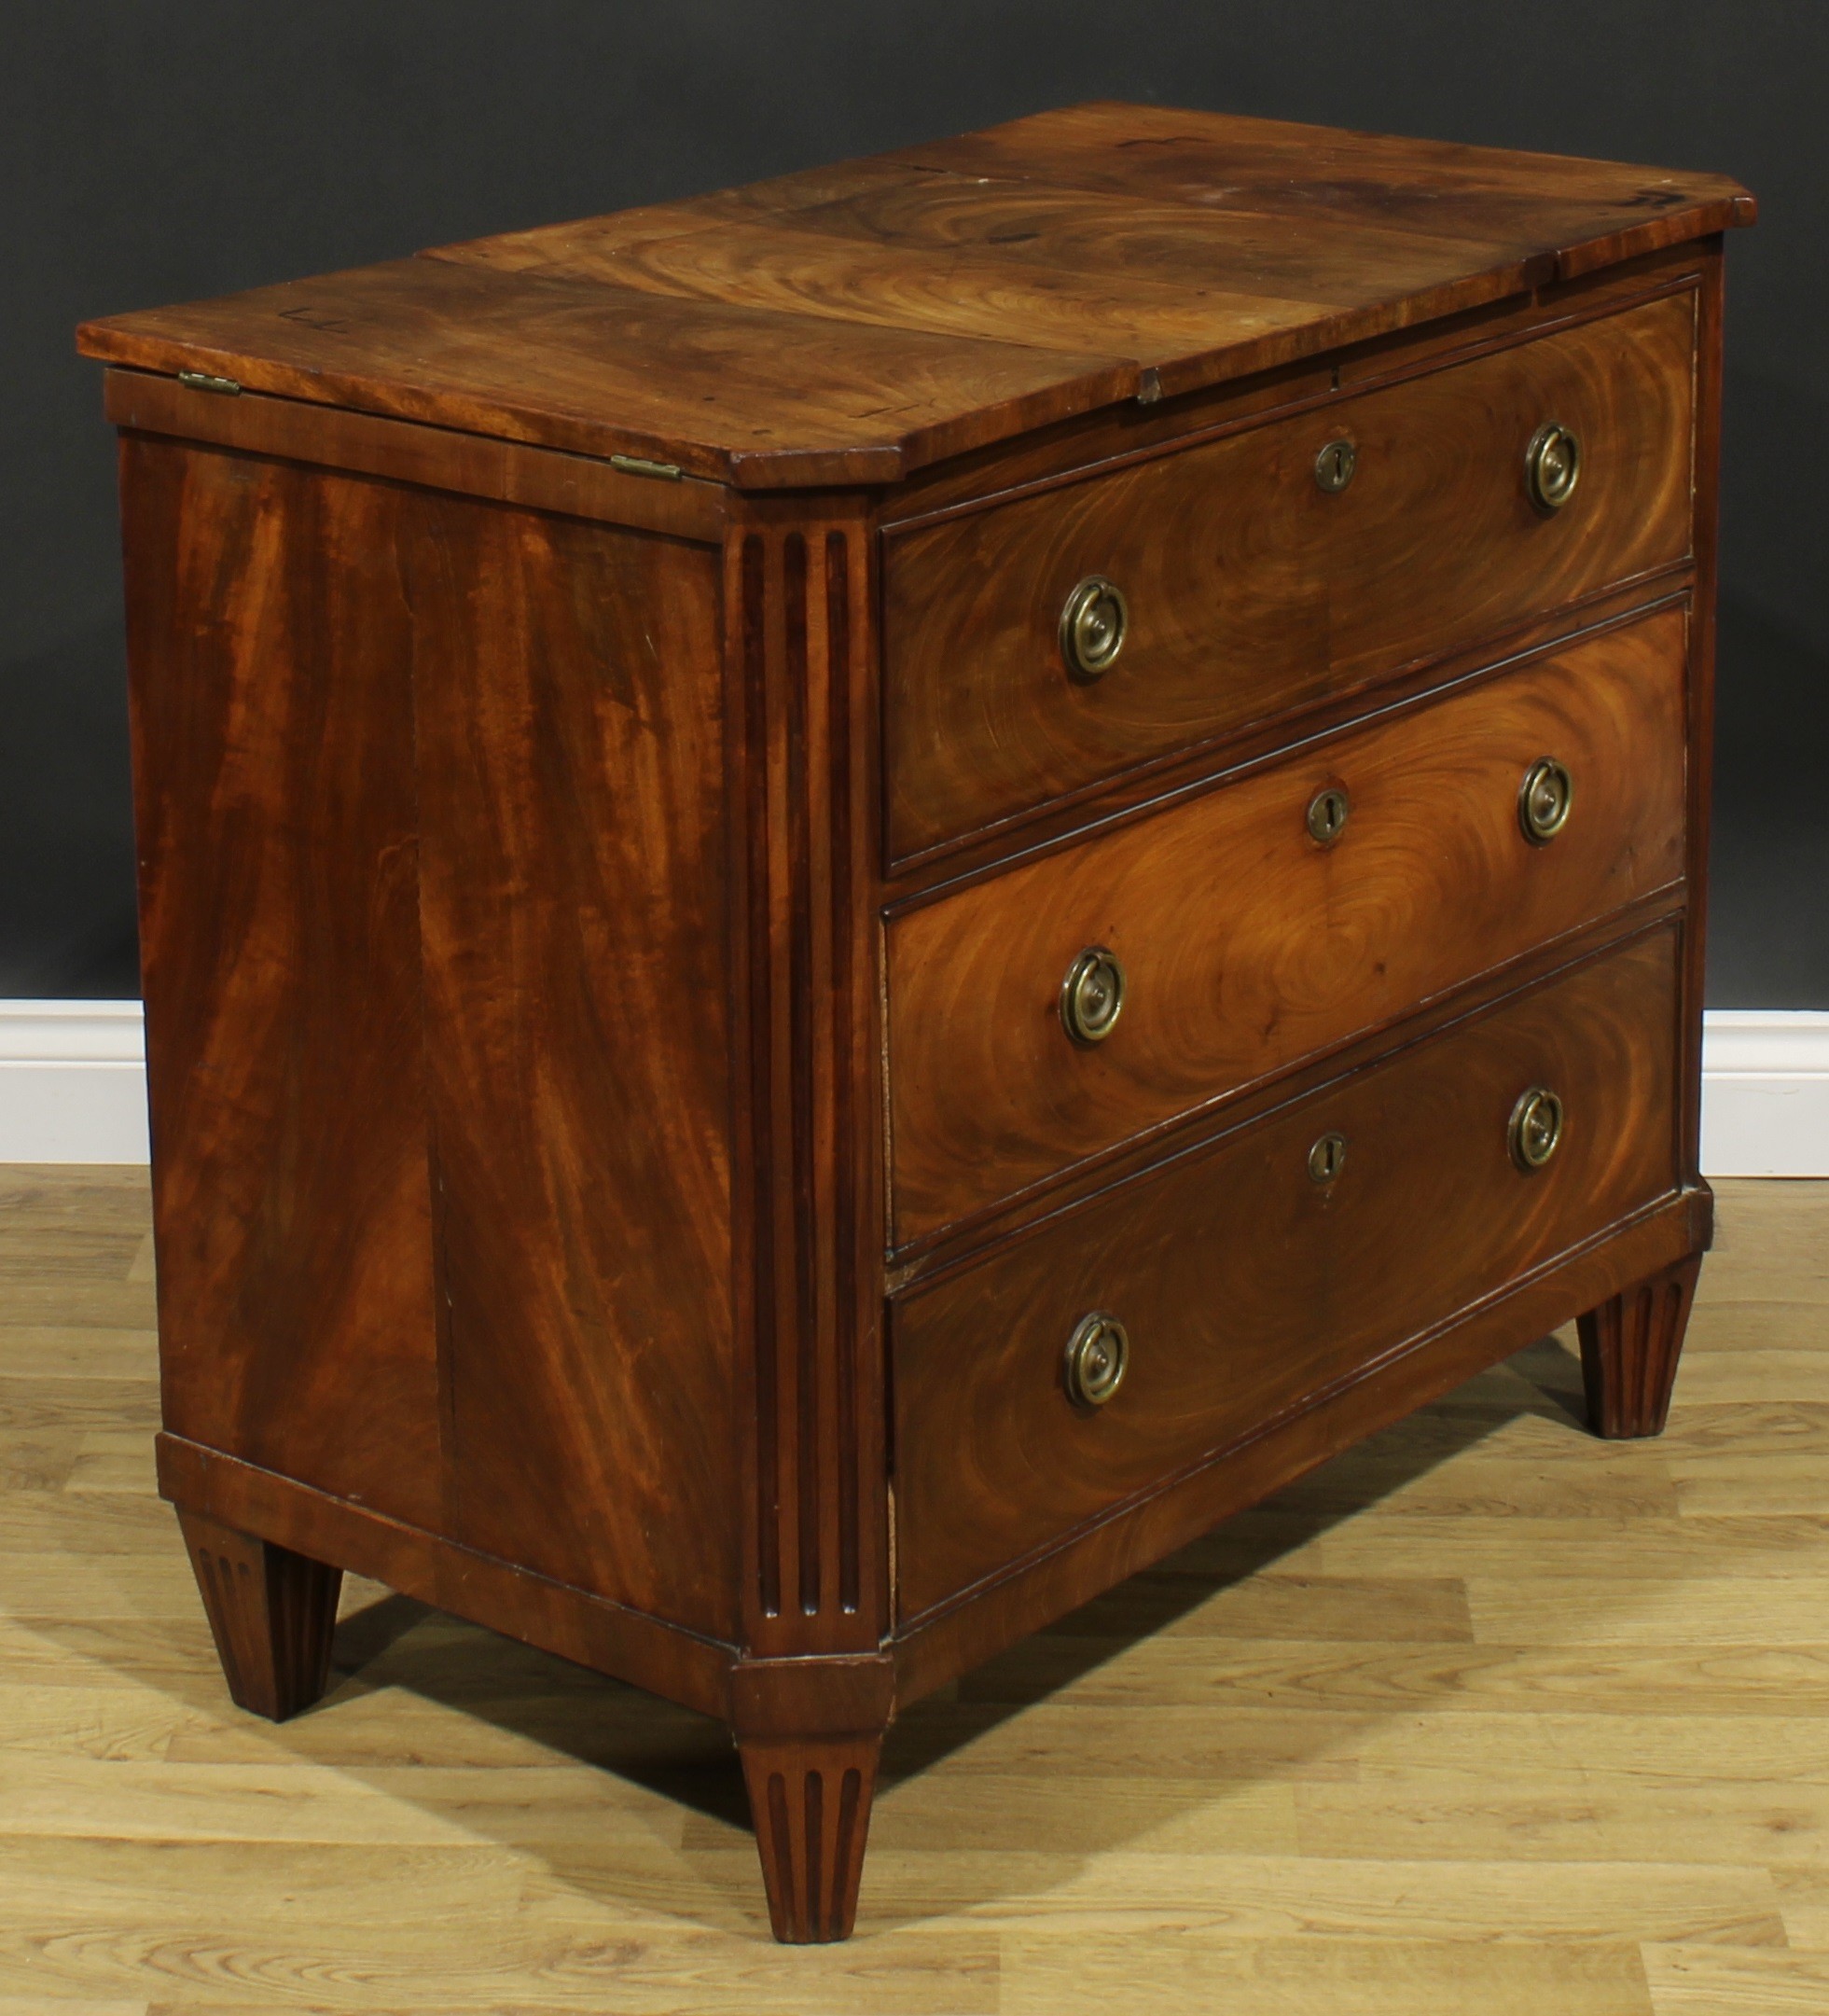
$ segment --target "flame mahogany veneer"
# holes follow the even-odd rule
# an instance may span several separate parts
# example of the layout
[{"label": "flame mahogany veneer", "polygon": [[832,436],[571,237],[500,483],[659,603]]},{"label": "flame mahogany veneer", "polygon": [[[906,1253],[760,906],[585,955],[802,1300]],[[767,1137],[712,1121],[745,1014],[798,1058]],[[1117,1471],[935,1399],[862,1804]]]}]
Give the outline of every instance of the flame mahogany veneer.
[{"label": "flame mahogany veneer", "polygon": [[[283,1717],[323,1691],[339,1571],[352,1570],[729,1720],[742,1759],[776,1937],[841,1939],[852,1928],[882,1731],[907,1703],[1502,1356],[1575,1317],[1596,1429],[1628,1436],[1661,1427],[1711,1210],[1697,1155],[1724,231],[1753,205],[1725,179],[1108,104],[703,197],[84,327],[120,438],[163,1385],[160,1458],[234,1698]],[[1069,675],[1061,605],[1092,575],[1125,595],[1122,647],[1100,676]],[[1124,968],[1122,1009],[1102,1041],[1069,1037],[1062,980],[1100,947]],[[1578,480],[1559,508],[1531,494],[1531,446],[1552,424],[1579,441]],[[1565,824],[1532,837],[1519,792],[1545,758],[1573,780]]]}]

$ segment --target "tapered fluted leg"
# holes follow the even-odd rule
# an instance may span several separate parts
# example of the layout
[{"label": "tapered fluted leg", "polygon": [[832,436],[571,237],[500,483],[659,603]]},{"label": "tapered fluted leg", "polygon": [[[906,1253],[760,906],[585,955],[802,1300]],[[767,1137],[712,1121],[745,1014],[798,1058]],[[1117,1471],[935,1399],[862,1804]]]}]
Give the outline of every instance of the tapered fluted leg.
[{"label": "tapered fluted leg", "polygon": [[881,1740],[880,1735],[824,1739],[739,1739],[774,1936],[783,1942],[802,1943],[841,1940],[852,1931]]},{"label": "tapered fluted leg", "polygon": [[789,1943],[828,1942],[847,1939],[852,1930],[882,1739],[892,1713],[893,1675],[888,1660],[879,1655],[744,1661],[732,1675],[733,1728],[744,1772],[774,1937]]},{"label": "tapered fluted leg", "polygon": [[1599,1305],[1579,1319],[1578,1328],[1588,1418],[1594,1434],[1612,1439],[1658,1435],[1663,1430],[1701,1261],[1697,1255]]},{"label": "tapered fluted leg", "polygon": [[238,1706],[274,1720],[284,1720],[315,1702],[326,1691],[341,1571],[224,1525],[205,1516],[180,1508],[178,1517],[229,1689]]}]

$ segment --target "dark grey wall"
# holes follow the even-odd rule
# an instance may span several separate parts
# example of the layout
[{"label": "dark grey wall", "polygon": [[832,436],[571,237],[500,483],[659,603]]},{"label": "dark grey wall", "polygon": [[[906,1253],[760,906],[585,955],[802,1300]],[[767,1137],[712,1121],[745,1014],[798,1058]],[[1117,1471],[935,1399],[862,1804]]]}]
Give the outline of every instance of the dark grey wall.
[{"label": "dark grey wall", "polygon": [[95,375],[70,349],[76,320],[403,254],[430,243],[684,194],[1103,95],[1732,172],[1760,195],[1765,221],[1731,246],[1717,870],[1711,995],[1720,1005],[1829,1006],[1829,852],[1815,813],[1829,734],[1829,217],[1820,141],[1829,11],[1815,0],[298,0],[266,7],[239,0],[0,0],[0,209],[8,231],[0,374],[0,995],[135,992],[113,462]]}]

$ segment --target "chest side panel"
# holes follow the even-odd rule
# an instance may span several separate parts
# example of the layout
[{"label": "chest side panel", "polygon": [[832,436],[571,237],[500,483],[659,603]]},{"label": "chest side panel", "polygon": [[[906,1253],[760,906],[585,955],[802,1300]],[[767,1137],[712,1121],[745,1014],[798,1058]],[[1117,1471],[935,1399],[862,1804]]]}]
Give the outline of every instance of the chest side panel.
[{"label": "chest side panel", "polygon": [[427,1039],[450,1393],[453,1531],[468,1544],[714,1634],[729,1629],[734,1548],[730,1395],[728,1071],[718,554],[706,547],[571,520],[445,498],[427,502],[400,560],[414,609]]},{"label": "chest side panel", "polygon": [[122,447],[122,476],[164,1411],[171,1431],[415,1523],[436,1522],[440,1456],[421,1008],[412,768],[411,605],[394,566],[406,494],[285,466],[129,438]]}]

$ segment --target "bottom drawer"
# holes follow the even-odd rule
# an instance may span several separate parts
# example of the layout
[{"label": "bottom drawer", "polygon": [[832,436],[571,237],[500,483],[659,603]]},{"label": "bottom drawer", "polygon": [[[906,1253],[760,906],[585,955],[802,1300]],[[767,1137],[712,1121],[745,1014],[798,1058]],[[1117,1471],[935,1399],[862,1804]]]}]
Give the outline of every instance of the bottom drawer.
[{"label": "bottom drawer", "polygon": [[[902,1298],[892,1309],[898,1610],[905,1621],[1345,1379],[1529,1270],[1674,1187],[1678,945],[1674,927],[1646,938],[1294,1104],[1160,1170],[1045,1223],[978,1265]],[[1102,1404],[1093,1399],[1116,1342],[1084,1320],[1102,1312],[1123,1328],[1122,1377]],[[1550,1107],[1519,1110],[1538,1087],[1560,1103],[1560,1132],[1539,1167]]]}]

